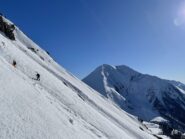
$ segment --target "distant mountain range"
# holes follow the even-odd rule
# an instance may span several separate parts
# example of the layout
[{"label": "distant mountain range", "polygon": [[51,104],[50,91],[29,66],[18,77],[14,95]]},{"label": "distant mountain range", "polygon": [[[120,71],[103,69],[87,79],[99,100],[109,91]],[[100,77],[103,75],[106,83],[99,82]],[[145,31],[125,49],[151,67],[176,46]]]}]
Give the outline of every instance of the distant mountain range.
[{"label": "distant mountain range", "polygon": [[185,132],[185,86],[183,83],[161,79],[157,77],[140,73],[126,66],[113,66],[104,64],[96,69],[85,78],[82,80],[87,84],[99,92],[110,101],[114,104],[118,106],[125,111],[133,115],[138,117],[138,119],[142,120],[149,122],[157,123],[161,125],[165,123],[169,128],[173,128],[183,132]]}]

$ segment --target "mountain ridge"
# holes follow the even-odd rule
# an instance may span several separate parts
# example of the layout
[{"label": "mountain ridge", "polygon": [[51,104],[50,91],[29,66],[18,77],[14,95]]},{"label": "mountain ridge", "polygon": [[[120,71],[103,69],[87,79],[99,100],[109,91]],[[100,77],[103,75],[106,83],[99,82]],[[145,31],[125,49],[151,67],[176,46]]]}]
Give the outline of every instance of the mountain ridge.
[{"label": "mountain ridge", "polygon": [[[112,66],[105,64],[107,65],[102,65],[97,68],[86,77],[82,80],[86,83],[106,97],[109,100],[121,108],[129,113],[138,117],[146,121],[153,121],[157,117],[162,117],[170,121],[170,123],[176,123],[172,124],[173,128],[178,128],[178,124],[182,126],[182,127],[178,129],[184,132],[184,120],[183,116],[185,113],[185,96],[183,90],[183,84],[179,82],[166,80],[160,78],[156,76],[151,76],[147,74],[142,74],[126,66]],[[179,115],[175,114],[179,112]]]}]

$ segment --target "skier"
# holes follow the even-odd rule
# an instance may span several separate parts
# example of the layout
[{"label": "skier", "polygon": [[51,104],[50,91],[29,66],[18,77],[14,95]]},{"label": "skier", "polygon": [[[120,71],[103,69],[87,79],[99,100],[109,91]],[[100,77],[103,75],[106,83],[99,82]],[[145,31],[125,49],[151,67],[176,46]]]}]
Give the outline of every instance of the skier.
[{"label": "skier", "polygon": [[40,81],[40,74],[38,72],[36,75],[36,80]]},{"label": "skier", "polygon": [[14,59],[12,64],[15,68],[17,64],[15,60]]}]

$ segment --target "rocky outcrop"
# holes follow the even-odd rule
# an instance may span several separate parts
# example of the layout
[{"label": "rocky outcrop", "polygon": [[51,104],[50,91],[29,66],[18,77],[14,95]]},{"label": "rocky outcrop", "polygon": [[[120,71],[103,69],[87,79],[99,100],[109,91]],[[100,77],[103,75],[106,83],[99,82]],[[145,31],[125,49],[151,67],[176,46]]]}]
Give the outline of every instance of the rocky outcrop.
[{"label": "rocky outcrop", "polygon": [[15,28],[16,27],[12,24],[8,24],[5,20],[4,22],[3,16],[0,16],[0,31],[4,33],[6,37],[7,37],[11,40],[15,40],[15,36],[13,32],[14,32]]}]

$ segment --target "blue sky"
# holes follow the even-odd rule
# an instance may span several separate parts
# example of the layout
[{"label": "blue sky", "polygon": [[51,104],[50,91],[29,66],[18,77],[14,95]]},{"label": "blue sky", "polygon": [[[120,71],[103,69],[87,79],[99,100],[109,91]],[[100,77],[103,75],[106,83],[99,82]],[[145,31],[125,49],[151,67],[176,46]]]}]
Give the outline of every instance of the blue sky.
[{"label": "blue sky", "polygon": [[98,66],[102,64],[122,65],[123,64],[141,72],[159,76],[163,78],[179,80],[185,83],[185,1],[183,0],[52,0],[18,0],[14,1],[10,0],[1,0],[0,8],[2,13],[3,13],[26,33],[31,38],[43,48],[49,51],[56,61],[80,78],[82,78]]}]

